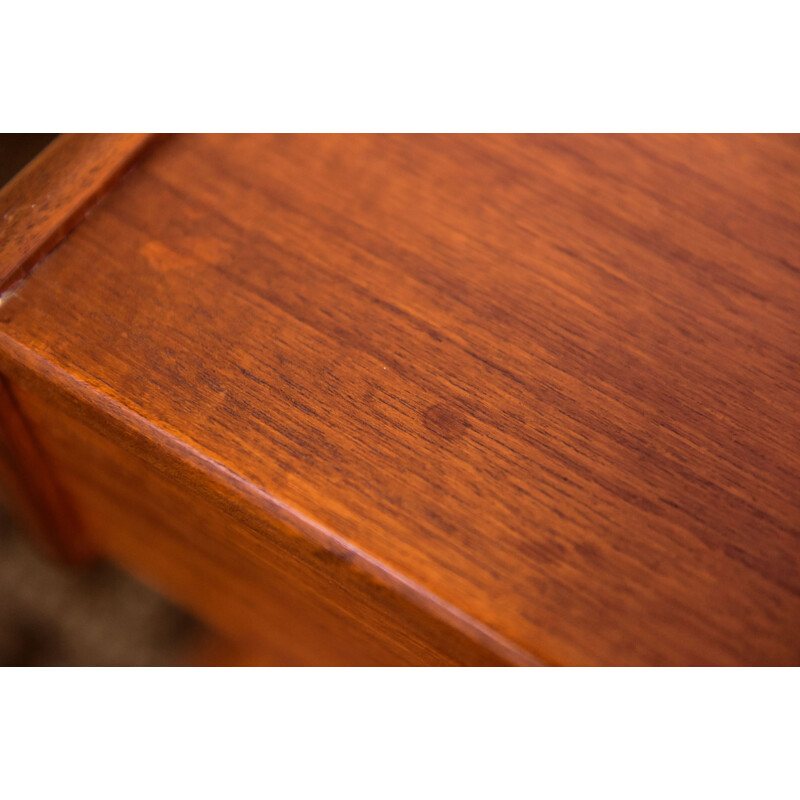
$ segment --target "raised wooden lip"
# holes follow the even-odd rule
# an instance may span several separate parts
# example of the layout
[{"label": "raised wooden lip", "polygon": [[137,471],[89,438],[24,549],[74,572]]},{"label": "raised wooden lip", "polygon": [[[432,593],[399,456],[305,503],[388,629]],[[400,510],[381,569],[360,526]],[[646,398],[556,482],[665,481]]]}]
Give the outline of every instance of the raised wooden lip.
[{"label": "raised wooden lip", "polygon": [[60,135],[0,190],[0,298],[24,277],[37,262],[58,244],[147,148],[162,136],[156,134],[134,133],[97,134],[65,133]]}]

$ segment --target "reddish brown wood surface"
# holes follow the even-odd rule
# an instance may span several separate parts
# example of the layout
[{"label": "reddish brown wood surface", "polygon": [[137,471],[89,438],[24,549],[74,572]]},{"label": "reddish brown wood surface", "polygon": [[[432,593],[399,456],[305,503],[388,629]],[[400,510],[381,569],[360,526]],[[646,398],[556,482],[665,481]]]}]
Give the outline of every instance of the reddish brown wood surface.
[{"label": "reddish brown wood surface", "polygon": [[0,374],[0,483],[7,493],[6,502],[10,502],[30,533],[52,554],[66,561],[79,563],[91,559],[96,551],[86,539],[84,529],[77,518],[72,500],[62,485],[62,480],[31,427],[30,422],[20,409],[19,402],[7,380]]},{"label": "reddish brown wood surface", "polygon": [[[176,136],[157,145],[0,307],[0,363],[27,401],[42,437],[56,453],[105,548],[194,598],[218,596],[227,625],[290,631],[301,624],[274,612],[283,591],[295,592],[308,625],[316,613],[364,620],[356,638],[378,642],[365,661],[411,663],[510,663],[629,664],[800,664],[800,263],[800,140],[773,136],[422,136]],[[191,502],[239,523],[170,532],[131,513],[125,531],[124,508],[133,509],[136,482],[176,520],[192,518]],[[318,663],[347,658],[330,646]],[[119,522],[103,529],[100,510]],[[236,585],[250,598],[236,604]]]},{"label": "reddish brown wood surface", "polygon": [[62,134],[30,165],[13,178],[0,192],[0,292],[6,290],[40,257],[61,240],[99,198],[156,137],[148,134]]}]

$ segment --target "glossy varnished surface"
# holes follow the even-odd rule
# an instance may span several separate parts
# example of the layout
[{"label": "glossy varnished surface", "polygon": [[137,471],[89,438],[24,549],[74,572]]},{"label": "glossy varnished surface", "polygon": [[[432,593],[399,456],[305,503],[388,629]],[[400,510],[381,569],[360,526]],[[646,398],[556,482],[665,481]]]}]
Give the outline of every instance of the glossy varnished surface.
[{"label": "glossy varnished surface", "polygon": [[512,662],[535,658],[550,663],[800,663],[800,373],[800,225],[800,143],[795,137],[298,137],[178,136],[158,144],[0,307],[0,350],[5,370],[23,382],[45,367],[105,416],[138,419],[210,464],[219,480],[258,494],[291,531],[335,550],[337,568],[363,568],[380,584],[428,607],[442,606],[448,619]]}]

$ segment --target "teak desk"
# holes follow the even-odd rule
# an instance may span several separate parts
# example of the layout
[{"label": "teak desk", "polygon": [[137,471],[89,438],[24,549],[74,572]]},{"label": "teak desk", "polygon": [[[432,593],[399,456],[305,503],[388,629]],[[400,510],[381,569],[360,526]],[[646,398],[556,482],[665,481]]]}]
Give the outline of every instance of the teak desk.
[{"label": "teak desk", "polygon": [[0,193],[0,353],[3,466],[35,529],[67,557],[101,553],[126,565],[238,640],[262,648],[276,664],[800,664],[800,138],[793,136],[659,136],[61,135]]}]

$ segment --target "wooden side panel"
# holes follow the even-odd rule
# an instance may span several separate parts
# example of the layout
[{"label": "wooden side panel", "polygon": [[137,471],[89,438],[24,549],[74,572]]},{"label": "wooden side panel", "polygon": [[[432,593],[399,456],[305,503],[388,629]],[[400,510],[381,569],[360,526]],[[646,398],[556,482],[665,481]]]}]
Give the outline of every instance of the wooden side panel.
[{"label": "wooden side panel", "polygon": [[85,537],[71,502],[54,472],[52,465],[32,431],[29,422],[21,410],[10,383],[0,374],[0,484],[5,491],[6,498],[22,520],[28,530],[49,553],[71,562],[81,562],[91,559],[95,551]]},{"label": "wooden side panel", "polygon": [[174,482],[153,464],[29,390],[17,389],[25,408],[77,507],[89,537],[103,553],[136,572],[212,625],[248,647],[268,649],[276,663],[308,665],[412,665],[501,664],[507,662],[363,575],[353,576],[352,563],[321,548],[311,548],[300,537],[287,542],[287,532],[266,519],[253,515],[243,521],[241,506],[223,510],[200,494]]}]

